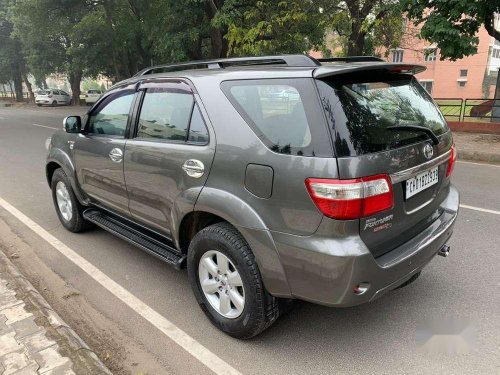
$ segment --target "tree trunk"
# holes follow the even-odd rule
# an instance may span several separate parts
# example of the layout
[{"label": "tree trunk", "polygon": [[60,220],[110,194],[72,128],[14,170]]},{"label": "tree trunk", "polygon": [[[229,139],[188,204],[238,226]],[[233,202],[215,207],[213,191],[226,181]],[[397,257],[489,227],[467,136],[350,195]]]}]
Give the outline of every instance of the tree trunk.
[{"label": "tree trunk", "polygon": [[[220,28],[210,27],[211,49],[211,57],[214,58],[227,57],[228,51],[228,41],[224,38],[227,33],[227,28],[219,29]],[[220,8],[221,9],[224,4],[224,0],[210,0],[206,2],[205,12],[210,22],[215,16]]]},{"label": "tree trunk", "polygon": [[34,93],[32,89],[32,85],[28,79],[28,77],[25,71],[23,71],[22,74],[23,79],[26,86],[28,90],[29,94],[29,102],[34,103],[35,101],[35,97]]},{"label": "tree trunk", "polygon": [[75,105],[80,105],[80,87],[82,76],[82,71],[80,70],[72,70],[69,75],[68,79],[70,83],[72,94],[72,104]]},{"label": "tree trunk", "polygon": [[497,74],[497,79],[494,99],[493,103],[492,114],[491,122],[495,122],[498,123],[500,122],[500,67]]},{"label": "tree trunk", "polygon": [[224,37],[227,31],[215,28],[211,28],[210,32],[211,42],[211,58],[221,58],[227,57],[228,51],[228,41]]},{"label": "tree trunk", "polygon": [[15,67],[13,71],[13,78],[15,94],[15,101],[20,102],[24,101],[23,95],[22,80],[21,73],[18,67]]},{"label": "tree trunk", "polygon": [[367,33],[361,31],[362,24],[361,22],[353,21],[351,28],[351,32],[349,37],[348,44],[347,56],[362,56],[364,48],[365,40],[365,34]]}]

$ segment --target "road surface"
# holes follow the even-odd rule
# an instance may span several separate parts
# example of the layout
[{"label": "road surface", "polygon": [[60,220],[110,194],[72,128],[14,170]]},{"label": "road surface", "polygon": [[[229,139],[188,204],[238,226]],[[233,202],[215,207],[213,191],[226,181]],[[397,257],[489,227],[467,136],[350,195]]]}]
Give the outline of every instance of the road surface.
[{"label": "road surface", "polygon": [[[185,271],[179,272],[105,231],[96,229],[84,234],[73,234],[63,229],[56,216],[44,173],[45,139],[61,127],[63,117],[69,114],[82,114],[86,108],[0,108],[0,199],[15,208],[25,219],[0,206],[0,231],[3,241],[10,244],[5,251],[14,257],[16,263],[59,313],[96,352],[114,373],[181,374],[232,371],[248,374],[281,374],[388,373],[423,374],[500,373],[500,166],[458,162],[452,179],[461,191],[462,208],[450,243],[451,251],[449,258],[436,257],[413,285],[391,292],[373,303],[353,308],[335,309],[302,303],[263,334],[250,341],[239,341],[226,336],[211,325],[197,305],[191,291]],[[460,323],[467,326],[467,346],[451,345],[444,336],[433,345],[422,345],[419,336],[430,320],[440,326]],[[80,260],[76,262],[48,242],[45,234],[60,242]],[[38,234],[28,227],[29,223],[39,226]],[[119,299],[117,290],[126,294]],[[171,326],[162,326],[167,321]]]}]

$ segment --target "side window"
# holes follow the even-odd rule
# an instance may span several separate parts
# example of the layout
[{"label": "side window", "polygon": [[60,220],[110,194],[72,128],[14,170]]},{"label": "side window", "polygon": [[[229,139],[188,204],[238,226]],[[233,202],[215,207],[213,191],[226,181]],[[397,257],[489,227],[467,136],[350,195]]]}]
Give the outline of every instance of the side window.
[{"label": "side window", "polygon": [[60,94],[59,90],[53,90],[53,94],[56,95],[60,95]]},{"label": "side window", "polygon": [[108,96],[104,101],[100,103],[99,107],[90,114],[88,126],[88,133],[94,134],[115,136],[124,137],[131,105],[135,94],[133,91],[123,91],[113,95]]},{"label": "side window", "polygon": [[299,82],[293,83],[274,81],[270,80],[259,82],[244,81],[231,83],[227,92],[237,110],[246,118],[248,123],[253,124],[260,138],[266,141],[271,150],[280,153],[289,153],[303,155],[306,149],[312,149],[311,123],[317,126],[309,117],[308,108],[308,98],[313,98],[308,87],[302,87]]},{"label": "side window", "polygon": [[161,88],[151,88],[146,91],[142,105],[138,123],[137,138],[153,138],[172,141],[186,141],[190,122],[191,114],[193,110],[194,100],[192,95],[188,93],[174,91]]},{"label": "side window", "polygon": [[196,104],[193,109],[189,130],[188,142],[193,143],[203,144],[207,144],[209,140],[208,130],[199,109]]}]

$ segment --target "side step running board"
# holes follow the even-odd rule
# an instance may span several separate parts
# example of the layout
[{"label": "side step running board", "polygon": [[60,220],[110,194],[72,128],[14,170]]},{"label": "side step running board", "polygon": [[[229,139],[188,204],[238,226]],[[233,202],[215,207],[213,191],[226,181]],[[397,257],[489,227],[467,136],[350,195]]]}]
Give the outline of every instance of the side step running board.
[{"label": "side step running board", "polygon": [[93,208],[89,208],[83,212],[83,217],[87,220],[123,239],[149,253],[157,257],[163,261],[173,266],[177,269],[183,268],[185,262],[186,256],[173,247],[166,244],[150,235],[147,230],[138,227],[106,212]]}]

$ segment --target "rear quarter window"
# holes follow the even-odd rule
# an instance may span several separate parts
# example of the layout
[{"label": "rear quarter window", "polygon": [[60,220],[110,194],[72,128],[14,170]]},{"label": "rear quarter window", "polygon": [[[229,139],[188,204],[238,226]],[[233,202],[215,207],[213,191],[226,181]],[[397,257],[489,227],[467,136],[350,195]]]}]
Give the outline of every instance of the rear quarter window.
[{"label": "rear quarter window", "polygon": [[332,157],[332,148],[327,136],[327,130],[312,79],[303,79],[280,79],[229,81],[223,82],[221,88],[232,104],[247,123],[268,148],[277,153],[305,156],[315,156]]},{"label": "rear quarter window", "polygon": [[335,151],[338,157],[355,156],[371,153],[386,151],[429,139],[426,135],[421,132],[389,129],[393,126],[415,125],[430,128],[436,136],[442,135],[448,131],[448,127],[444,118],[430,96],[414,77],[409,75],[376,73],[340,76],[316,81],[325,113],[333,134]]}]

